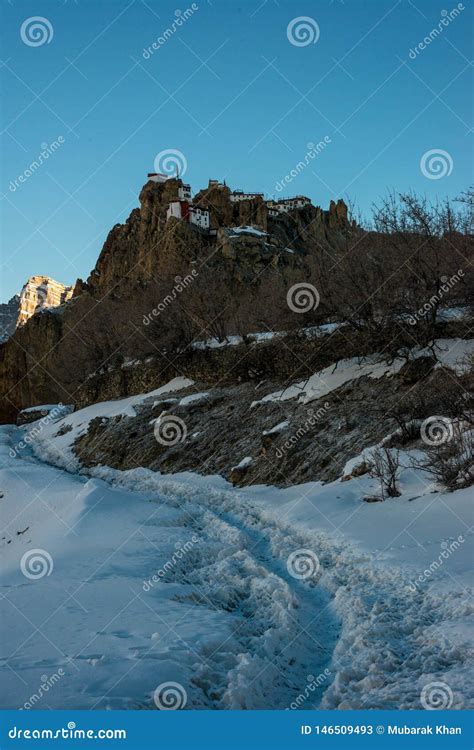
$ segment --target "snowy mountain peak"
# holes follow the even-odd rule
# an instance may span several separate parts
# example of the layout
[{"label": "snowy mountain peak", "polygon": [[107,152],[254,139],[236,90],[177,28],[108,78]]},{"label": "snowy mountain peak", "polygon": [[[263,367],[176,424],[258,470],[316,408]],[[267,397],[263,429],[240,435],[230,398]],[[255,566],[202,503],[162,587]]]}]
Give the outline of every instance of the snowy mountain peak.
[{"label": "snowy mountain peak", "polygon": [[30,276],[22,289],[19,298],[19,309],[16,327],[24,325],[29,318],[39,311],[47,308],[56,307],[70,299],[73,293],[73,286],[67,286],[45,275]]}]

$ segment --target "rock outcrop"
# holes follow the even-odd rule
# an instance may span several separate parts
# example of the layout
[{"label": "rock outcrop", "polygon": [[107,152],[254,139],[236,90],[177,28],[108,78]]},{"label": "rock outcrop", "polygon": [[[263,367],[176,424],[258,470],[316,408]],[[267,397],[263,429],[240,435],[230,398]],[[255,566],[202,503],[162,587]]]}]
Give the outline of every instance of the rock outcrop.
[{"label": "rock outcrop", "polygon": [[26,323],[34,314],[46,308],[53,308],[58,306],[69,300],[72,296],[73,292],[73,287],[64,285],[47,276],[37,275],[29,278],[23,287],[19,296],[19,311],[16,326],[20,327]]},{"label": "rock outcrop", "polygon": [[210,213],[210,228],[217,229],[221,227],[242,226],[252,225],[265,231],[267,227],[267,221],[268,211],[264,199],[259,197],[237,202],[231,202],[231,191],[226,185],[216,184],[211,181],[206,189],[202,190],[194,197],[193,202],[197,207],[208,209]]},{"label": "rock outcrop", "polygon": [[36,313],[46,308],[57,307],[70,299],[74,291],[73,287],[64,285],[47,276],[37,275],[29,278],[22,288],[20,293],[13,296],[8,303],[0,304],[0,343],[7,341],[17,328],[22,326]]}]

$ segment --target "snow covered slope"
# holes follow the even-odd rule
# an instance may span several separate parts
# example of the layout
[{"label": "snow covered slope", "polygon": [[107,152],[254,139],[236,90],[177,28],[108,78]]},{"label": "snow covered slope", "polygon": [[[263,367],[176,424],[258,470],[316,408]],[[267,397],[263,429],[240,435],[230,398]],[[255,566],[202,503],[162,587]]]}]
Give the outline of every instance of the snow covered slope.
[{"label": "snow covered slope", "polygon": [[[421,470],[410,468],[409,453],[402,453],[401,496],[373,504],[362,499],[376,492],[375,481],[366,474],[348,481],[316,482],[284,489],[258,485],[237,491],[221,478],[188,473],[164,476],[142,467],[122,472],[103,465],[82,473],[71,451],[74,439],[84,432],[93,417],[134,413],[137,403],[186,387],[190,382],[174,381],[166,387],[130,399],[94,405],[42,426],[0,427],[0,512],[4,529],[0,543],[2,561],[0,635],[6,657],[0,665],[3,707],[72,708],[156,708],[155,689],[164,683],[177,683],[188,708],[421,708],[440,683],[445,708],[466,708],[474,705],[469,669],[473,654],[471,593],[473,488],[444,493]],[[37,701],[39,686],[54,674],[59,680]],[[363,457],[354,457],[348,470]],[[69,474],[51,464],[68,467]]]},{"label": "snow covered slope", "polygon": [[[2,691],[1,706],[7,708],[155,708],[154,692],[162,683],[178,683],[185,693],[188,708],[284,708],[299,694],[309,675],[323,673],[337,629],[327,605],[330,597],[324,590],[308,591],[304,585],[296,586],[284,566],[274,559],[265,539],[224,519],[194,498],[192,489],[174,494],[143,485],[137,475],[128,487],[112,489],[105,481],[77,476],[37,462],[25,451],[11,456],[11,446],[18,443],[17,428],[2,428],[0,483],[3,489],[2,508],[0,635],[5,657],[0,665]],[[306,628],[317,615],[328,635],[323,644],[307,639]]]},{"label": "snow covered slope", "polygon": [[[259,401],[253,402],[252,406],[269,401],[281,401],[296,398],[305,403],[321,398],[345,383],[363,376],[377,379],[383,377],[395,374],[400,371],[406,360],[402,358],[396,358],[389,365],[379,354],[360,360],[358,358],[344,359],[316,373],[306,380],[292,385],[282,390],[268,395]],[[468,355],[474,353],[474,339],[469,340],[461,339],[438,339],[434,344],[438,361],[436,367],[447,366],[459,373],[463,368],[462,359]],[[430,349],[419,349],[412,352],[413,357],[429,356],[433,354]]]}]

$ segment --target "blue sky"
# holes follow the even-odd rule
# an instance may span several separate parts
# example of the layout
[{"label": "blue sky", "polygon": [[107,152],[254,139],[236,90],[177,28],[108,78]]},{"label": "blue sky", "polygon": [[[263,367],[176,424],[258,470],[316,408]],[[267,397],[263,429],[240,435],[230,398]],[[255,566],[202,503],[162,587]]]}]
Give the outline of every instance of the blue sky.
[{"label": "blue sky", "polygon": [[[89,275],[111,226],[128,218],[157,154],[170,148],[182,152],[187,165],[186,178],[196,191],[211,178],[226,179],[229,186],[273,194],[276,186],[306,155],[309,143],[329,138],[328,144],[289,185],[284,194],[303,193],[325,208],[336,197],[351,198],[364,213],[389,189],[419,191],[431,198],[457,195],[472,182],[472,1],[465,0],[460,11],[425,48],[409,55],[458,3],[433,0],[317,0],[201,0],[152,55],[143,54],[193,4],[189,2],[100,0],[86,1],[2,0],[2,199],[2,302],[19,290],[28,276],[45,273],[67,284]],[[303,46],[294,45],[286,32],[291,20],[308,16],[312,38]],[[432,150],[447,152],[441,158],[443,177],[426,176],[419,166],[423,155]],[[60,145],[30,176],[23,175],[46,143]],[[45,36],[29,38],[27,20],[39,15]]]}]

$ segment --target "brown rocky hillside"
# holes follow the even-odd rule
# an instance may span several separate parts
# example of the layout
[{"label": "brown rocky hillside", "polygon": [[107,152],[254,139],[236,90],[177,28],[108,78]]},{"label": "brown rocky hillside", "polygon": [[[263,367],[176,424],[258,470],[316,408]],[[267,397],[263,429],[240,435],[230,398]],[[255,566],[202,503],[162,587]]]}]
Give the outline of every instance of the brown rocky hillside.
[{"label": "brown rocky hillside", "polygon": [[[36,404],[56,402],[76,403],[89,377],[99,370],[105,373],[131,358],[141,360],[158,354],[170,360],[169,332],[178,319],[178,313],[187,320],[176,334],[173,347],[181,340],[186,326],[192,324],[191,339],[199,329],[208,330],[207,324],[232,301],[236,302],[235,312],[236,326],[246,315],[246,325],[259,324],[261,315],[273,304],[272,279],[291,282],[304,280],[308,263],[316,247],[326,247],[333,252],[340,246],[347,223],[347,208],[343,202],[331,203],[328,212],[310,205],[275,219],[269,218],[266,204],[259,198],[232,204],[229,189],[224,186],[212,186],[198,193],[194,203],[209,209],[214,233],[210,234],[175,218],[165,219],[170,200],[177,197],[180,179],[170,179],[163,183],[147,182],[140,193],[140,208],[134,209],[125,223],[112,227],[94,268],[86,282],[78,280],[71,299],[58,310],[33,316],[6,342],[0,345],[1,421],[13,421],[19,409]],[[188,289],[182,294],[178,305],[170,307],[168,319],[158,318],[147,326],[144,321],[180,280],[188,278],[191,272],[200,277],[200,285],[195,285],[193,304],[187,311]],[[116,383],[113,397],[125,395],[131,386],[125,378]],[[261,232],[234,232],[231,227],[257,226]],[[160,384],[161,371],[154,371],[152,386]],[[261,310],[251,303],[253,293],[260,301]],[[266,293],[262,295],[262,279],[267,279]],[[238,300],[246,300],[239,308]]]}]

